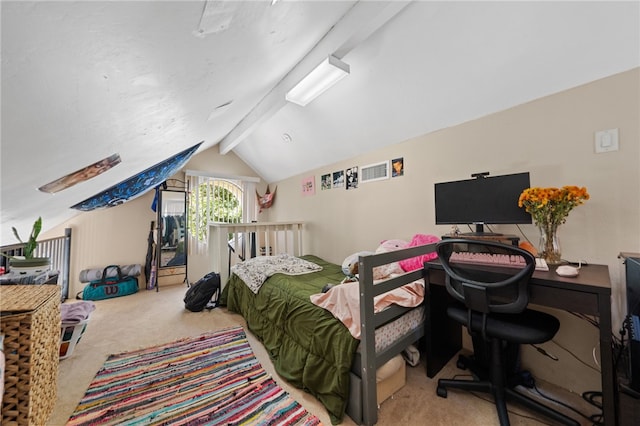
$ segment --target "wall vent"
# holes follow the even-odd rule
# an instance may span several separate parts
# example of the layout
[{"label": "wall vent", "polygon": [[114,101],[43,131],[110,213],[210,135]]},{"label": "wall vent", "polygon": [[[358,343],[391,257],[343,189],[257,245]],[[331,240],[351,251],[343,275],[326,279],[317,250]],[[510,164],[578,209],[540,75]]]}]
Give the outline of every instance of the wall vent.
[{"label": "wall vent", "polygon": [[360,182],[363,183],[387,179],[389,179],[390,173],[390,165],[389,161],[384,161],[378,163],[366,165],[361,167],[360,178]]}]

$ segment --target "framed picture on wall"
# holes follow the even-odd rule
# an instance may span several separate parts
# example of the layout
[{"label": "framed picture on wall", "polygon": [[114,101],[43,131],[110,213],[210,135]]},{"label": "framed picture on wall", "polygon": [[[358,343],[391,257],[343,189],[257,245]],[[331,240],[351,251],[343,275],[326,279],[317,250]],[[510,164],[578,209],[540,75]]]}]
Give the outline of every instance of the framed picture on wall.
[{"label": "framed picture on wall", "polygon": [[404,172],[404,162],[403,158],[397,158],[392,160],[391,159],[392,167],[392,177],[396,177],[403,176]]},{"label": "framed picture on wall", "polygon": [[348,190],[357,188],[358,184],[358,167],[356,166],[350,168],[346,170],[346,189]]},{"label": "framed picture on wall", "polygon": [[314,176],[310,176],[302,179],[302,194],[303,196],[314,195],[315,193],[315,178]]},{"label": "framed picture on wall", "polygon": [[344,181],[345,183],[344,176],[344,170],[339,170],[341,171],[337,171],[333,172],[333,188],[340,188],[344,187]]},{"label": "framed picture on wall", "polygon": [[331,174],[329,173],[321,176],[321,190],[326,190],[331,189],[332,185],[332,183]]}]

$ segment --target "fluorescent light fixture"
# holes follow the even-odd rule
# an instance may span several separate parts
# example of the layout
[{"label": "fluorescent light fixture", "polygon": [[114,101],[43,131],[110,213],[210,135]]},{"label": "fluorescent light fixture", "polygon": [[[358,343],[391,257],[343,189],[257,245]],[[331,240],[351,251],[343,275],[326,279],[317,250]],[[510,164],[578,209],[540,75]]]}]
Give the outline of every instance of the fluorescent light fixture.
[{"label": "fluorescent light fixture", "polygon": [[330,54],[327,59],[320,64],[287,93],[285,97],[287,101],[292,102],[301,106],[305,106],[336,83],[349,74],[350,70],[350,66]]}]

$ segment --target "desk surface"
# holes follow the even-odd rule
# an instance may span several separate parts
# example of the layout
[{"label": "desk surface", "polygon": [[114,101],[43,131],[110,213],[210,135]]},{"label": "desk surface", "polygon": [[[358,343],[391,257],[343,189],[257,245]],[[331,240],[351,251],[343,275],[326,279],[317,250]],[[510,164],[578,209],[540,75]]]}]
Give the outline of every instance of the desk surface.
[{"label": "desk surface", "polygon": [[[602,301],[607,301],[610,305],[611,285],[608,266],[591,264],[581,268],[578,277],[562,277],[555,272],[556,266],[550,266],[549,271],[536,270],[530,282],[529,291],[529,303],[549,307],[592,315],[604,315],[603,321],[610,324],[610,307],[603,313]],[[444,271],[438,261],[429,262],[434,268],[431,273],[435,276],[430,280],[434,283],[444,285]]]},{"label": "desk surface", "polygon": [[575,277],[562,277],[555,272],[557,266],[550,266],[549,271],[544,271],[536,270],[532,276],[538,285],[542,284],[559,287],[570,288],[582,291],[592,291],[600,293],[611,293],[611,285],[608,267],[607,265],[590,265],[580,267],[579,274]]},{"label": "desk surface", "polygon": [[[550,266],[549,271],[535,270],[531,281],[532,287],[542,285],[557,288],[563,288],[575,291],[598,293],[603,295],[611,293],[611,285],[608,267],[607,265],[589,264],[591,265],[582,266],[577,277],[565,277],[558,275],[555,271],[558,266]],[[441,270],[442,267],[439,261],[435,260],[428,263]]]}]

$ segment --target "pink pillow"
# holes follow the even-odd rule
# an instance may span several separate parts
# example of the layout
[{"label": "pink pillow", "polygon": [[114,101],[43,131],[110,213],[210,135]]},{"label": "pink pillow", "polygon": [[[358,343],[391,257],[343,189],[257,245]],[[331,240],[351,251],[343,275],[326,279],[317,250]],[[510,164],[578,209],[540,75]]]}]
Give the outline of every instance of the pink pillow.
[{"label": "pink pillow", "polygon": [[[374,280],[379,280],[387,278],[395,274],[401,275],[405,272],[400,266],[399,262],[393,262],[391,263],[378,266],[373,269]],[[403,240],[397,239],[393,239],[389,240],[383,240],[379,246],[375,251],[376,254],[389,252],[409,247],[409,243]]]},{"label": "pink pillow", "polygon": [[[402,269],[406,272],[408,272],[422,268],[425,261],[433,260],[433,259],[437,258],[437,253],[433,252],[427,254],[408,259],[404,259],[399,262]],[[408,247],[412,247],[430,244],[440,241],[439,237],[432,235],[416,234],[412,239]]]}]

